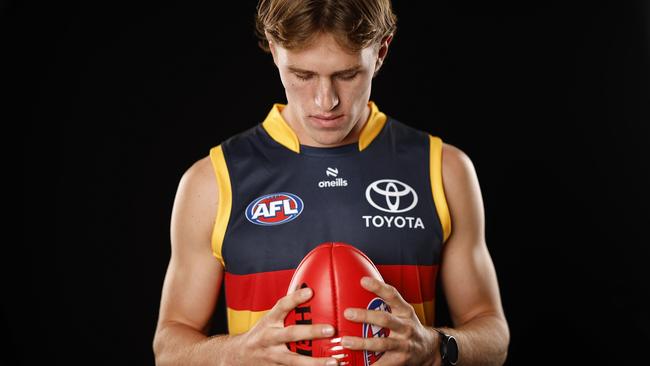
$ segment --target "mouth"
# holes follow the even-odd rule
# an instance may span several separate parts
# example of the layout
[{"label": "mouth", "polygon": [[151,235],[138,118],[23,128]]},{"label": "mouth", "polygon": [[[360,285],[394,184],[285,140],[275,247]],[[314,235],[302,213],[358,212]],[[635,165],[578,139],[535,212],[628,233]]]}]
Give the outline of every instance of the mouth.
[{"label": "mouth", "polygon": [[344,115],[322,115],[319,114],[315,115],[309,115],[309,119],[316,123],[318,125],[324,128],[330,128],[335,127],[339,122],[343,120]]}]

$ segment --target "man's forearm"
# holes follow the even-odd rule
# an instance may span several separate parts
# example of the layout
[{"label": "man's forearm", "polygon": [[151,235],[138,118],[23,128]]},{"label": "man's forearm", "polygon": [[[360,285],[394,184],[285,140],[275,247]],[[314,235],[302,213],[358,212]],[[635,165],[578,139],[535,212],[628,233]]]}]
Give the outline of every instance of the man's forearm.
[{"label": "man's forearm", "polygon": [[224,351],[233,341],[233,337],[223,335],[207,337],[202,333],[184,324],[177,323],[167,325],[158,331],[155,337],[153,348],[154,348],[155,360],[157,366],[177,365],[207,366],[224,365],[231,364],[226,357],[229,353]]},{"label": "man's forearm", "polygon": [[501,365],[505,362],[509,341],[509,331],[506,321],[497,316],[491,315],[486,315],[475,318],[461,326],[454,328],[437,328],[444,332],[453,335],[457,340],[459,347],[459,360],[458,365],[466,366],[475,365]]}]

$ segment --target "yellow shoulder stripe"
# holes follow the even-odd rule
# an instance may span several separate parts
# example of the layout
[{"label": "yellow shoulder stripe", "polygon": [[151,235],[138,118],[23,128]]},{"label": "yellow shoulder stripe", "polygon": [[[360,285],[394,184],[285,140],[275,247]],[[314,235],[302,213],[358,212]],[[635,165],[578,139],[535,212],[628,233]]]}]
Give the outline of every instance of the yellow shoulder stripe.
[{"label": "yellow shoulder stripe", "polygon": [[221,145],[210,149],[210,157],[216,176],[218,191],[218,205],[217,212],[212,234],[211,243],[212,253],[221,263],[225,267],[225,263],[222,254],[222,247],[231,211],[232,203],[232,194],[229,174],[225,159]]},{"label": "yellow shoulder stripe", "polygon": [[442,140],[438,137],[430,136],[430,177],[434,203],[435,203],[437,213],[441,223],[444,235],[443,240],[446,241],[451,233],[451,221],[450,214],[445,195],[442,176]]}]

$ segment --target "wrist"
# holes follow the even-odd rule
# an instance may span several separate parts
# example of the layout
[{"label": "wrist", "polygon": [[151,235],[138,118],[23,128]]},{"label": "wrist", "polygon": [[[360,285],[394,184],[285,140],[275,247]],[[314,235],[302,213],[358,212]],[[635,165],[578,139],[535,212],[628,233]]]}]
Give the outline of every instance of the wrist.
[{"label": "wrist", "polygon": [[441,366],[441,358],[440,349],[441,341],[441,337],[436,328],[429,328],[433,340],[432,343],[432,360],[431,365],[436,366]]},{"label": "wrist", "polygon": [[216,362],[216,366],[231,366],[240,365],[241,357],[239,353],[242,348],[241,346],[242,338],[240,335],[220,335],[215,337],[211,337],[212,344],[210,346],[212,353],[211,359]]},{"label": "wrist", "polygon": [[429,353],[431,356],[427,365],[436,366],[441,366],[440,347],[440,336],[435,328],[429,328],[427,329],[430,334],[431,339],[430,344],[431,348]]},{"label": "wrist", "polygon": [[224,352],[226,355],[225,357],[227,361],[225,364],[227,366],[234,366],[248,364],[250,360],[246,357],[250,356],[250,337],[248,336],[248,332],[235,335],[229,335],[228,338],[229,343],[227,349],[232,351]]}]

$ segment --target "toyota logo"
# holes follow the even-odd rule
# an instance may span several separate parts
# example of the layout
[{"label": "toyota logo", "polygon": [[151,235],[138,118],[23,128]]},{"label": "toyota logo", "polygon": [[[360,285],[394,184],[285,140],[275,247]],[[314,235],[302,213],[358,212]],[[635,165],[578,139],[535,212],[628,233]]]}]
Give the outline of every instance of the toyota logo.
[{"label": "toyota logo", "polygon": [[374,207],[379,210],[391,213],[399,213],[411,210],[418,203],[418,198],[414,189],[408,185],[395,179],[383,179],[374,182],[369,185],[366,190],[366,197],[368,202]]}]

